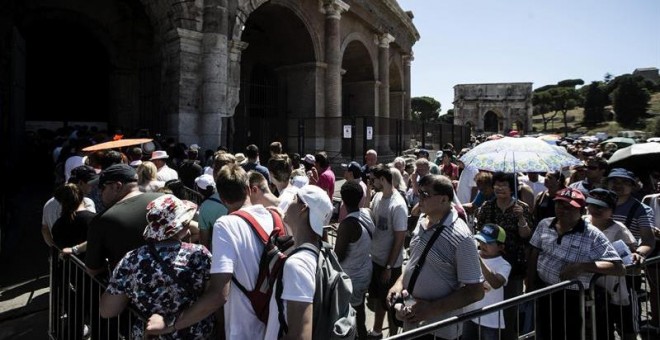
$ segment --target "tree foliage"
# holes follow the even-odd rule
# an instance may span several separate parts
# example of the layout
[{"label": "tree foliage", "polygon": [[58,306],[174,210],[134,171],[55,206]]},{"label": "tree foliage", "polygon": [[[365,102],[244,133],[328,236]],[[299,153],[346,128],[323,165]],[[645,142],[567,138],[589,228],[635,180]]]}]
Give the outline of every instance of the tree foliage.
[{"label": "tree foliage", "polygon": [[617,85],[611,95],[612,100],[617,122],[624,126],[629,126],[634,124],[641,118],[645,116],[649,104],[650,96],[649,92],[644,81],[641,77],[625,76],[627,77],[617,77],[609,84],[616,83]]},{"label": "tree foliage", "polygon": [[[580,79],[569,79],[558,82],[557,85],[547,85],[535,90],[532,98],[535,112],[542,115],[544,127],[544,131],[547,130],[547,123],[560,113],[562,113],[565,133],[568,132],[567,112],[582,104],[582,96],[574,87],[585,83]],[[546,114],[553,113],[546,118]]]},{"label": "tree foliage", "polygon": [[584,105],[584,111],[583,124],[586,126],[592,127],[600,123],[605,121],[604,112],[605,106],[609,104],[609,98],[606,91],[606,85],[601,82],[594,81],[589,86],[583,87]]},{"label": "tree foliage", "polygon": [[439,116],[441,111],[441,103],[431,97],[425,96],[420,97],[415,97],[411,98],[411,104],[412,116],[413,120],[427,123],[428,122],[434,122],[439,120]]}]

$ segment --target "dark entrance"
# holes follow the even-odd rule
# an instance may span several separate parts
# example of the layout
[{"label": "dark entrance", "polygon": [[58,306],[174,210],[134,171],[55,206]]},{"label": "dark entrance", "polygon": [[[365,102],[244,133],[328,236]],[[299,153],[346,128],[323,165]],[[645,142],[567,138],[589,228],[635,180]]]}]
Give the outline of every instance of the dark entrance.
[{"label": "dark entrance", "polygon": [[497,114],[492,111],[488,111],[484,116],[484,131],[486,132],[490,132],[495,133],[499,132],[499,126]]},{"label": "dark entrance", "polygon": [[297,134],[297,118],[315,117],[314,107],[305,108],[301,103],[315,97],[316,89],[313,85],[305,82],[310,80],[305,69],[316,60],[313,45],[307,28],[294,12],[285,7],[267,2],[251,13],[245,25],[241,40],[249,44],[241,55],[241,86],[240,101],[232,119],[233,123],[229,133],[228,147],[234,151],[242,152],[248,144],[255,144],[261,149],[262,161],[266,161],[268,146],[272,141],[280,141],[287,152],[298,151],[292,137]]}]

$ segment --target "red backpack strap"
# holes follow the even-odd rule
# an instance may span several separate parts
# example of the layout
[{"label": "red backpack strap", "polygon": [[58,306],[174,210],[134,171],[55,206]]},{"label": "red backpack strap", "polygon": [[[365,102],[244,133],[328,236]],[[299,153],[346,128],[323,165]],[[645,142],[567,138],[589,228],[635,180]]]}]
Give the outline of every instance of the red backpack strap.
[{"label": "red backpack strap", "polygon": [[269,235],[265,232],[263,228],[256,220],[252,215],[245,211],[241,210],[238,210],[230,213],[239,217],[246,221],[260,238],[265,245],[269,239]]},{"label": "red backpack strap", "polygon": [[287,233],[286,229],[283,224],[282,217],[277,209],[272,207],[268,207],[267,209],[270,213],[272,217],[273,221],[273,230],[278,230],[279,232],[278,231],[279,236],[285,236]]}]

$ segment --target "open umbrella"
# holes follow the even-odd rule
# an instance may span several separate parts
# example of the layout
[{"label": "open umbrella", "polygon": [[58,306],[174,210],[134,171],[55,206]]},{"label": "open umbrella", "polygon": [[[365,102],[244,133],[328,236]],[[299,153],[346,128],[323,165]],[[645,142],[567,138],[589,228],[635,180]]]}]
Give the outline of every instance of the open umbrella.
[{"label": "open umbrella", "polygon": [[643,170],[647,171],[660,168],[660,143],[648,143],[634,144],[624,148],[619,149],[612,155],[608,161],[611,168],[620,167],[636,172]]},{"label": "open umbrella", "polygon": [[620,137],[616,137],[604,141],[600,143],[601,145],[609,143],[612,143],[616,144],[619,149],[627,147],[631,145],[636,144],[635,140],[631,138]]},{"label": "open umbrella", "polygon": [[544,135],[541,135],[536,138],[544,141],[552,145],[556,145],[559,140],[561,140],[562,136],[555,134],[548,134]]},{"label": "open umbrella", "polygon": [[564,167],[580,164],[580,160],[556,147],[551,145],[540,139],[527,137],[517,138],[505,137],[498,140],[487,141],[477,146],[465,154],[460,159],[467,166],[471,164],[481,170],[494,171],[501,171],[509,173],[518,172],[544,172],[561,170]]},{"label": "open umbrella", "polygon": [[83,151],[94,151],[111,149],[124,147],[129,146],[144,144],[152,141],[152,139],[146,138],[142,138],[138,139],[122,139],[105,142],[97,144],[84,148]]}]

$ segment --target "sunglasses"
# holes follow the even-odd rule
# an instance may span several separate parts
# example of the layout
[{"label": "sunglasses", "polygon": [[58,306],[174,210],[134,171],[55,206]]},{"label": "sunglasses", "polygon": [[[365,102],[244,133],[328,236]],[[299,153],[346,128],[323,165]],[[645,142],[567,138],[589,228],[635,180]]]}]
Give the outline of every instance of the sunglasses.
[{"label": "sunglasses", "polygon": [[427,199],[434,196],[438,196],[440,194],[433,194],[427,191],[421,190],[423,189],[418,189],[418,192],[420,199]]},{"label": "sunglasses", "polygon": [[596,170],[600,168],[597,166],[587,166],[586,168],[589,170]]}]

